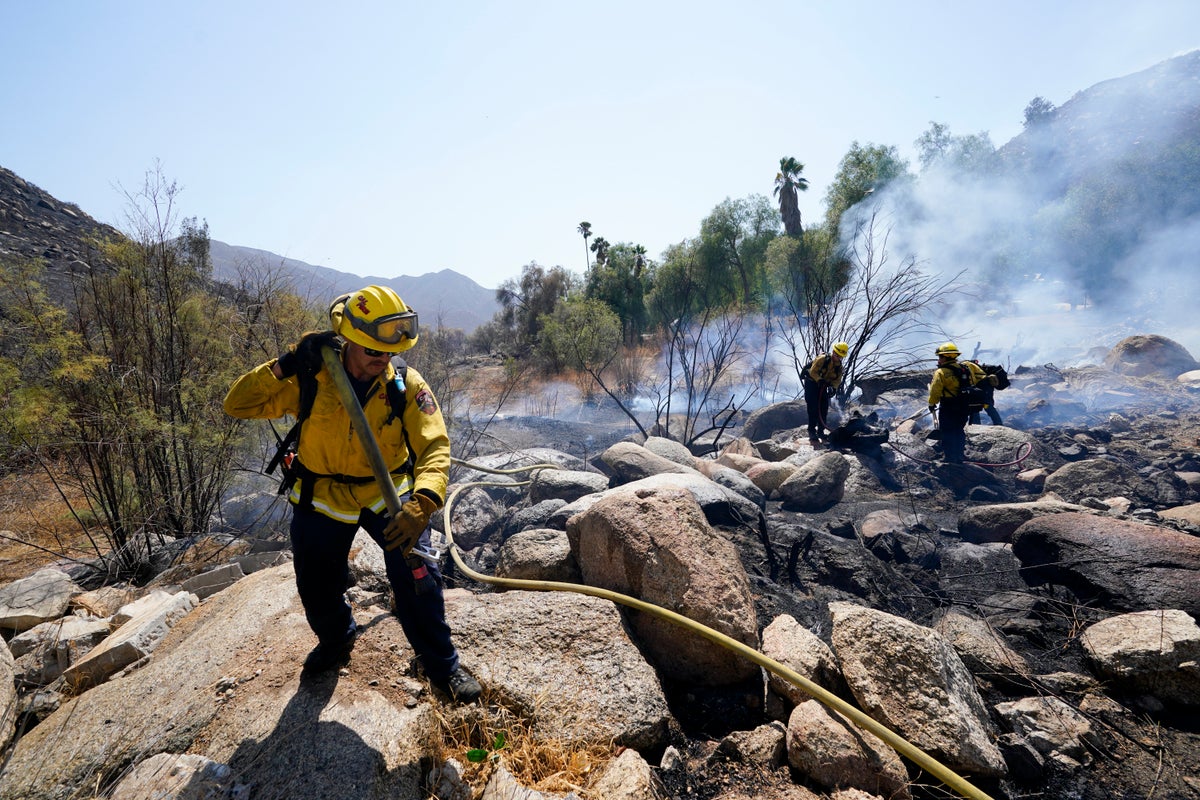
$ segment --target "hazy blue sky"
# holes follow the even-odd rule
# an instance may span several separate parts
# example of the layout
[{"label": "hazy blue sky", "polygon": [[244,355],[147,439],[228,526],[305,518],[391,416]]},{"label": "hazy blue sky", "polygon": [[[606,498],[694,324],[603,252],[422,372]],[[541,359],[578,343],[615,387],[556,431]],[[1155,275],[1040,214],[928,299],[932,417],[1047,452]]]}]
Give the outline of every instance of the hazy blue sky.
[{"label": "hazy blue sky", "polygon": [[914,140],[936,120],[956,134],[987,132],[998,147],[1020,131],[1024,107],[1037,95],[1059,105],[1079,91],[1200,46],[1200,3],[1194,0],[1037,2],[652,2],[467,2],[452,3],[211,0],[205,3],[0,0],[0,165],[102,221],[125,228],[126,198],[155,164],[181,187],[180,211],[207,220],[212,238],[364,275],[417,275],[450,267],[491,288],[532,262],[584,272],[586,251],[576,225],[586,219],[610,242],[643,243],[654,258],[668,245],[698,235],[699,223],[723,198],[771,193],[780,156],[798,157],[811,184],[800,205],[806,221],[820,218],[826,189],[851,142],[895,145],[915,165]]}]

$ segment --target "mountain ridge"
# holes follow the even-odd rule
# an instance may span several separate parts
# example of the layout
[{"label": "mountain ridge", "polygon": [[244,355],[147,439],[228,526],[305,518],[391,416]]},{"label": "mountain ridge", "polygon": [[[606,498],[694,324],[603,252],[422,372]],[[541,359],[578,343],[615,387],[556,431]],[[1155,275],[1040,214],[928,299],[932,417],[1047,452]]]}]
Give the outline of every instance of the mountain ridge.
[{"label": "mountain ridge", "polygon": [[229,283],[237,283],[245,270],[271,269],[280,271],[291,283],[293,291],[312,302],[326,302],[339,295],[373,284],[389,286],[399,293],[406,303],[420,314],[423,327],[458,328],[468,333],[490,320],[499,309],[494,291],[481,286],[470,278],[449,268],[416,276],[402,275],[390,277],[373,275],[363,276],[282,256],[271,251],[229,244],[215,239],[209,239],[214,278]]},{"label": "mountain ridge", "polygon": [[[486,289],[468,277],[449,269],[412,276],[361,276],[284,257],[266,250],[233,245],[209,238],[214,280],[236,285],[243,276],[242,271],[277,271],[287,278],[294,292],[317,304],[327,303],[335,296],[373,284],[384,284],[396,290],[409,306],[417,310],[426,328],[441,327],[462,329],[466,334],[490,320],[499,308],[494,290]],[[45,279],[53,298],[60,303],[70,296],[70,274],[103,258],[91,241],[127,239],[121,230],[96,220],[76,205],[59,199],[0,165],[0,257],[43,262],[45,266]]]}]

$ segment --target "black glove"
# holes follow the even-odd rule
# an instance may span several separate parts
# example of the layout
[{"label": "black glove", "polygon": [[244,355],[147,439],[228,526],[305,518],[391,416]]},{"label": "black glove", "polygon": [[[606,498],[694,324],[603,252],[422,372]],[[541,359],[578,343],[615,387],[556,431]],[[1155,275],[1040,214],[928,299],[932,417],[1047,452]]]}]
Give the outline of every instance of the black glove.
[{"label": "black glove", "polygon": [[306,333],[276,361],[283,378],[300,373],[307,375],[315,375],[322,367],[324,363],[321,354],[321,348],[325,346],[331,347],[335,353],[340,353],[341,342],[334,330],[316,331]]},{"label": "black glove", "polygon": [[836,393],[836,389],[832,386],[827,386],[823,389],[826,396],[832,398]]}]

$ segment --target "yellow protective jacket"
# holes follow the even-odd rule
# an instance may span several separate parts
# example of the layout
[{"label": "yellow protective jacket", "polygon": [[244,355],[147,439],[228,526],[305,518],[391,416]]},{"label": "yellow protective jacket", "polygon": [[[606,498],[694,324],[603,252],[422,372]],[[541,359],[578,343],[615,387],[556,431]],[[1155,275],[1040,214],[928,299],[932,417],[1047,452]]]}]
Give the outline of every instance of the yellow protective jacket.
[{"label": "yellow protective jacket", "polygon": [[[954,364],[940,367],[935,370],[930,385],[928,399],[928,406],[934,406],[943,400],[958,396],[960,388],[959,371]],[[970,361],[962,362],[954,362],[959,366],[965,366],[970,374],[970,382],[972,386],[985,379],[986,375],[981,367]]]},{"label": "yellow protective jacket", "polygon": [[[391,411],[385,385],[399,376],[390,362],[373,386],[363,409],[400,496],[418,490],[436,497],[439,507],[444,501],[449,475],[451,450],[445,422],[430,387],[416,370],[409,367],[406,374],[405,408],[399,418],[387,423]],[[326,477],[314,479],[313,509],[337,521],[356,522],[363,507],[385,515],[387,509],[369,461],[326,369],[316,374],[317,390],[310,416],[302,425],[297,457],[307,470],[317,474],[372,479],[361,483],[349,483]],[[274,359],[241,376],[232,385],[223,403],[226,413],[241,419],[271,419],[299,413],[299,380],[295,375],[279,381],[271,371]],[[402,470],[409,457],[404,432],[413,451],[413,469],[411,477]],[[300,485],[298,481],[289,495],[290,503],[299,503]]]},{"label": "yellow protective jacket", "polygon": [[831,354],[826,353],[818,356],[811,362],[808,372],[808,377],[815,383],[823,382],[835,388],[839,387],[843,377],[844,369],[844,362],[835,365]]}]

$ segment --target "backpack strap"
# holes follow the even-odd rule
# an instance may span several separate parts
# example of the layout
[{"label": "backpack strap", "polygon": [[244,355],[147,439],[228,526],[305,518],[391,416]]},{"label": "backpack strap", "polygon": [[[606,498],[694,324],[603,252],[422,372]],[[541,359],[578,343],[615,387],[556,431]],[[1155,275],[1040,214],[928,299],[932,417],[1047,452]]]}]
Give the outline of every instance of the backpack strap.
[{"label": "backpack strap", "polygon": [[403,424],[402,416],[406,405],[406,383],[408,366],[403,358],[396,356],[391,360],[396,371],[396,378],[387,383],[385,389],[390,409],[389,415],[385,421],[385,426],[399,418]]},{"label": "backpack strap", "polygon": [[404,472],[411,476],[413,466],[415,462],[407,430],[403,426],[403,415],[407,402],[406,385],[408,366],[405,360],[401,356],[396,356],[391,360],[396,370],[396,378],[388,382],[385,388],[390,408],[389,415],[385,421],[385,426],[391,424],[393,420],[400,420],[407,456]]},{"label": "backpack strap", "polygon": [[280,495],[287,495],[297,480],[301,480],[301,490],[300,505],[305,510],[311,510],[312,506],[313,480],[302,480],[308,476],[297,458],[298,445],[303,422],[310,416],[317,392],[317,382],[314,374],[303,371],[297,375],[299,387],[299,408],[297,413],[296,422],[279,444],[276,452],[266,468],[266,474],[271,474],[277,467],[281,467],[282,478],[278,491]]},{"label": "backpack strap", "polygon": [[957,375],[960,384],[959,389],[960,393],[971,386],[971,370],[963,363],[956,364],[957,370]]},{"label": "backpack strap", "polygon": [[[299,374],[298,379],[300,390],[300,407],[297,414],[297,421],[281,442],[266,471],[268,475],[278,466],[283,465],[283,477],[278,494],[288,494],[298,479],[300,483],[298,508],[311,511],[315,480],[319,478],[329,478],[339,482],[351,484],[363,484],[373,482],[375,477],[361,477],[315,473],[303,465],[296,456],[303,422],[309,417],[314,404],[318,385],[314,374]],[[413,459],[407,431],[403,426],[402,416],[406,405],[406,383],[408,364],[397,355],[393,360],[396,371],[396,378],[386,383],[385,389],[390,409],[385,425],[400,419],[408,458],[402,471],[411,475]]]}]

